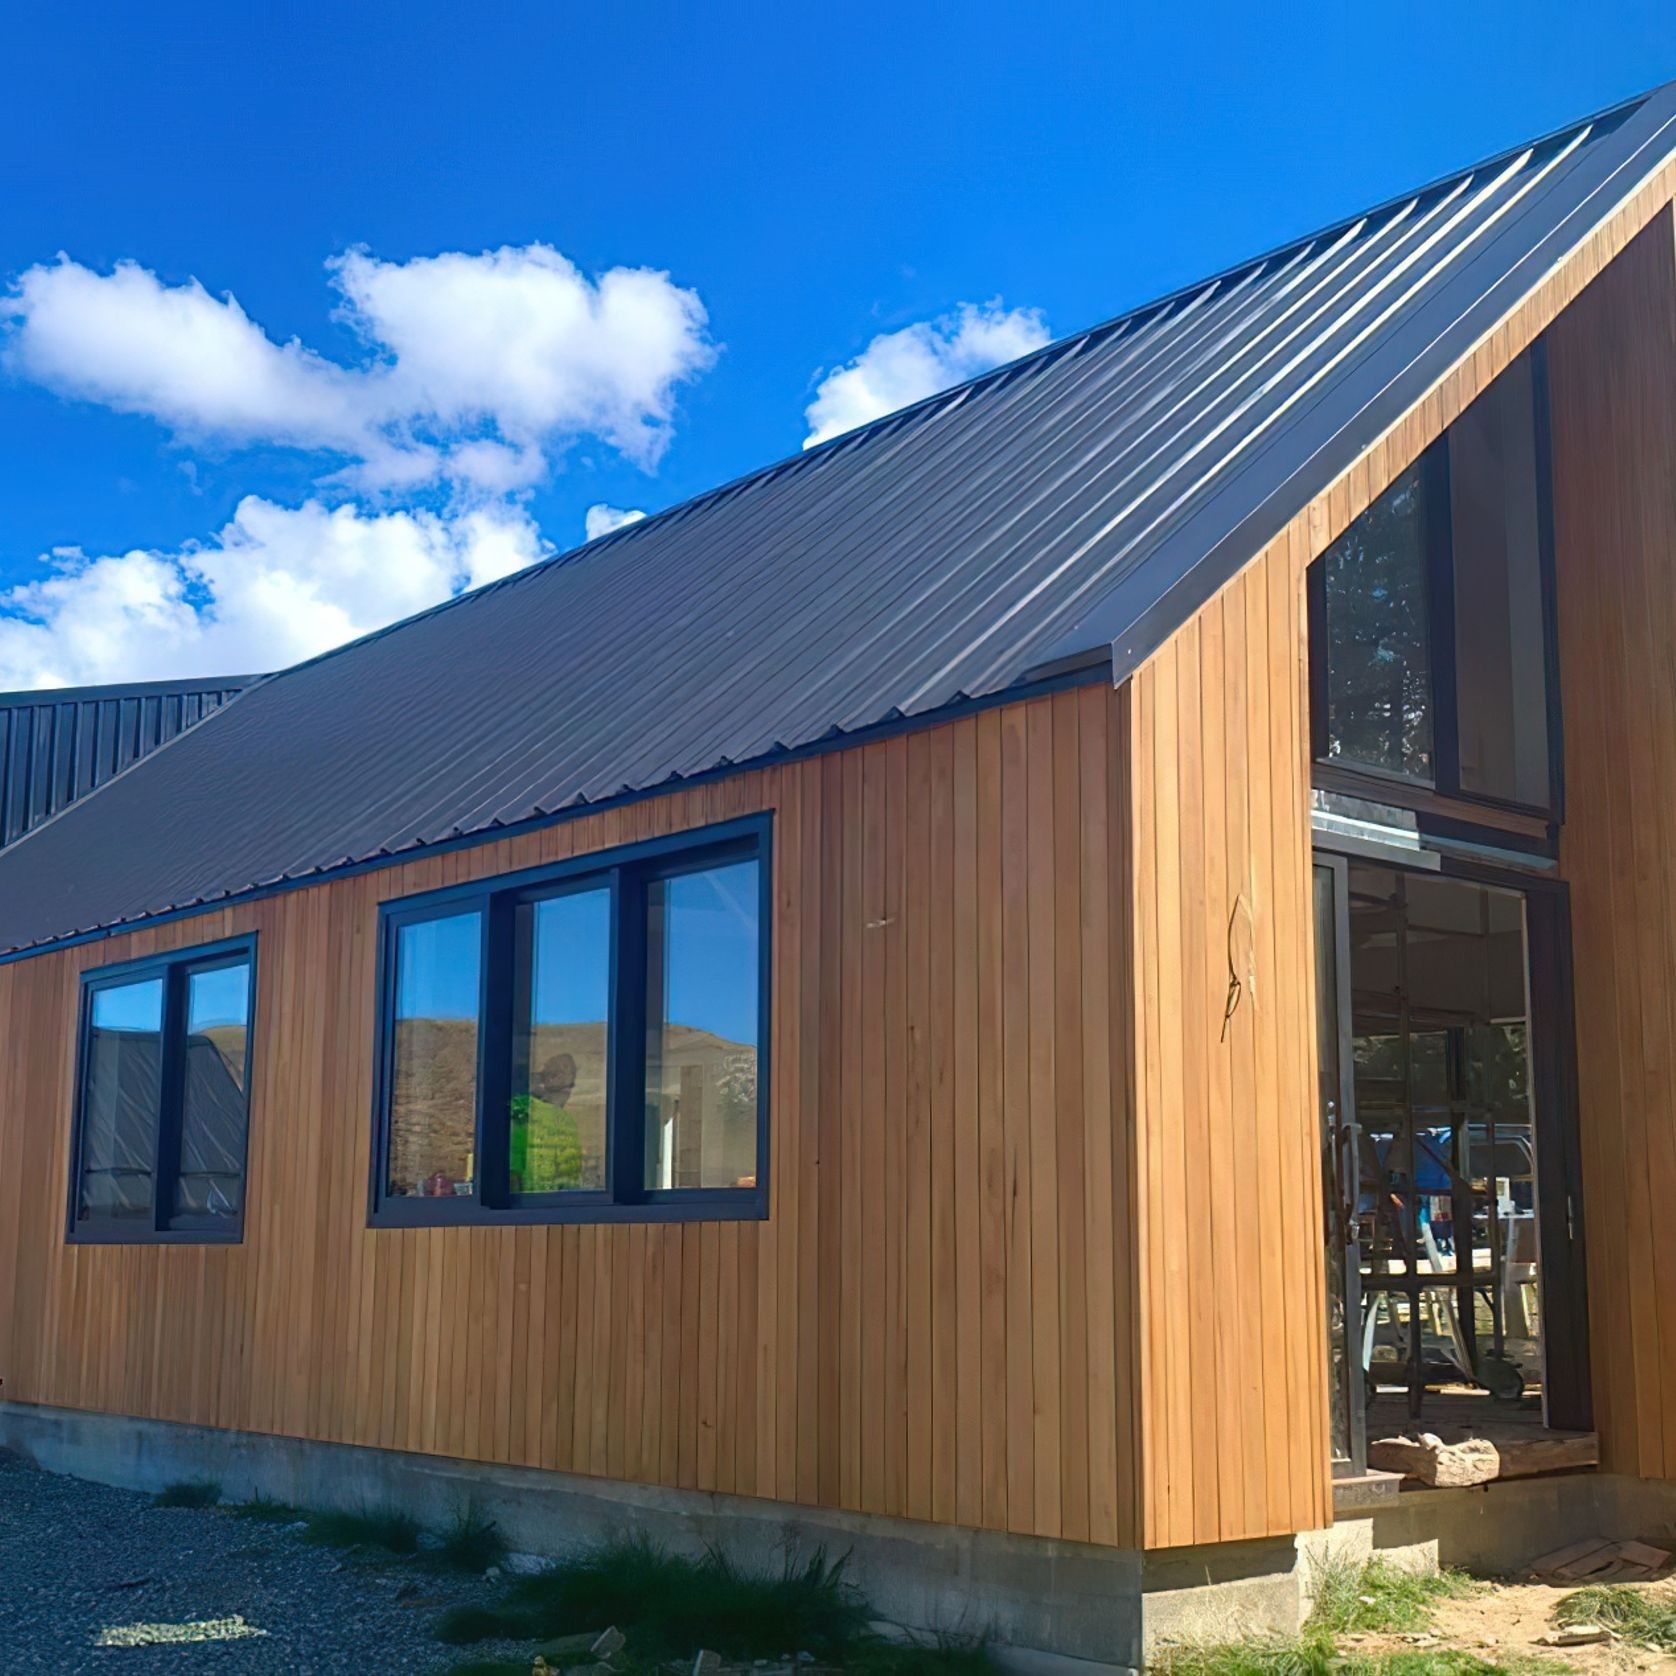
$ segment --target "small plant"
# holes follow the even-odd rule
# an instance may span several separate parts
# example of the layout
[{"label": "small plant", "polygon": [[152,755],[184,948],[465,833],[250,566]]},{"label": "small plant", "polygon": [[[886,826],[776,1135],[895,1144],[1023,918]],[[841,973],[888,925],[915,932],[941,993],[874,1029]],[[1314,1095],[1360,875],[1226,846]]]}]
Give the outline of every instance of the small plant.
[{"label": "small plant", "polygon": [[1429,1627],[1439,1600],[1463,1598],[1477,1592],[1479,1585],[1463,1573],[1445,1568],[1435,1571],[1402,1566],[1376,1558],[1359,1568],[1349,1562],[1327,1562],[1316,1569],[1315,1602],[1308,1628],[1329,1634],[1423,1631]]},{"label": "small plant", "polygon": [[481,1574],[500,1562],[507,1552],[507,1544],[494,1523],[477,1515],[468,1508],[458,1514],[438,1545],[426,1557],[441,1567],[469,1574]]},{"label": "small plant", "polygon": [[321,1545],[340,1548],[373,1548],[397,1555],[413,1555],[419,1550],[420,1528],[415,1520],[403,1513],[385,1510],[354,1513],[338,1511],[319,1512],[308,1515],[304,1540]]},{"label": "small plant", "polygon": [[1586,1587],[1562,1598],[1555,1609],[1555,1620],[1562,1626],[1597,1624],[1610,1629],[1626,1640],[1648,1648],[1676,1653],[1676,1592],[1667,1587],[1645,1590],[1622,1584],[1603,1584]]},{"label": "small plant", "polygon": [[444,1643],[463,1645],[498,1638],[533,1641],[616,1624],[629,1638],[636,1658],[648,1661],[690,1657],[702,1647],[735,1659],[776,1658],[790,1648],[830,1660],[862,1647],[869,1639],[870,1607],[845,1576],[845,1560],[829,1560],[821,1549],[802,1562],[789,1560],[779,1571],[751,1571],[713,1550],[697,1560],[676,1556],[643,1539],[605,1543],[540,1575],[516,1580],[493,1604],[455,1608],[438,1619],[436,1634]]},{"label": "small plant", "polygon": [[162,1508],[208,1508],[218,1504],[222,1495],[222,1487],[218,1482],[207,1480],[190,1480],[171,1483],[153,1497],[153,1505]]}]

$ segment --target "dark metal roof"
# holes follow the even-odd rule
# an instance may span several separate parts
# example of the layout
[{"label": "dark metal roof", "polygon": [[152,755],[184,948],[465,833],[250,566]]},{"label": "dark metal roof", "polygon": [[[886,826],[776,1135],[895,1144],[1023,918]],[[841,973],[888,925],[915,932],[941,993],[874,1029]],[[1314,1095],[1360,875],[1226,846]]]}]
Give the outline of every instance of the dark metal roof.
[{"label": "dark metal roof", "polygon": [[1132,668],[1521,299],[1676,148],[1675,84],[1395,201],[800,455],[258,684],[212,718],[0,858],[0,950],[14,950],[611,800],[1027,686],[1052,668]]},{"label": "dark metal roof", "polygon": [[218,708],[247,684],[249,677],[0,693],[0,848],[5,847]]}]

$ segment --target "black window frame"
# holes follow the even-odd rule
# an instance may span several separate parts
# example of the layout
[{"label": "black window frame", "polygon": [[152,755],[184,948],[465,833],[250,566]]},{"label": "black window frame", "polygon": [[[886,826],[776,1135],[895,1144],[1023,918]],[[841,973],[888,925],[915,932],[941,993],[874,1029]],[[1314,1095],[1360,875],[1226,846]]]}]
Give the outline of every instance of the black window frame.
[{"label": "black window frame", "polygon": [[[383,902],[379,906],[368,1226],[377,1228],[766,1219],[768,1214],[773,873],[771,815],[766,813]],[[758,989],[756,1183],[753,1187],[649,1189],[644,1185],[645,1099],[646,888],[651,882],[743,860],[758,867]],[[606,1186],[538,1194],[512,1194],[508,1181],[508,1124],[489,1122],[489,1114],[509,1109],[516,985],[515,915],[521,905],[603,887],[610,890],[606,1102]],[[476,1100],[474,1116],[475,1171],[472,1194],[435,1198],[386,1192],[395,1047],[396,937],[402,927],[473,911],[480,915]]]},{"label": "black window frame", "polygon": [[1536,816],[1558,823],[1564,820],[1563,728],[1560,701],[1548,359],[1546,338],[1539,338],[1529,347],[1535,448],[1535,480],[1548,759],[1548,798],[1537,804],[1461,787],[1459,771],[1460,720],[1457,703],[1455,573],[1448,427],[1418,458],[1423,477],[1426,530],[1427,617],[1431,690],[1433,774],[1429,777],[1405,774],[1329,754],[1329,699],[1325,553],[1307,571],[1310,731],[1318,786],[1400,803],[1403,788],[1511,814]]},{"label": "black window frame", "polygon": [[[249,1146],[258,997],[258,935],[252,933],[81,971],[66,1211],[67,1242],[77,1244],[241,1244],[244,1235],[249,1183]],[[93,1000],[99,991],[154,980],[162,981],[158,1097],[152,1144],[152,1197],[150,1225],[140,1219],[78,1218],[85,1141]],[[189,978],[194,973],[242,963],[248,966],[247,1016],[243,1084],[245,1108],[238,1211],[233,1217],[173,1212],[173,1202],[179,1178],[185,1086],[185,1035]]]}]

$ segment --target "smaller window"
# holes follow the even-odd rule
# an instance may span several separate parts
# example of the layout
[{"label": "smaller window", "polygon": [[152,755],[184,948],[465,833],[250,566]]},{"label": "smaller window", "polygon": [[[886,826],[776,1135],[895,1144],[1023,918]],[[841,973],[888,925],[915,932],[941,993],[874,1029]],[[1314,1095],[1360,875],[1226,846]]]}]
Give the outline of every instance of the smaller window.
[{"label": "smaller window", "polygon": [[254,937],[83,973],[78,1099],[73,1151],[70,1233],[75,1240],[237,1240],[242,1233],[255,959]]},{"label": "smaller window", "polygon": [[771,817],[754,817],[383,904],[371,1215],[375,1226],[765,1216],[767,993]]}]

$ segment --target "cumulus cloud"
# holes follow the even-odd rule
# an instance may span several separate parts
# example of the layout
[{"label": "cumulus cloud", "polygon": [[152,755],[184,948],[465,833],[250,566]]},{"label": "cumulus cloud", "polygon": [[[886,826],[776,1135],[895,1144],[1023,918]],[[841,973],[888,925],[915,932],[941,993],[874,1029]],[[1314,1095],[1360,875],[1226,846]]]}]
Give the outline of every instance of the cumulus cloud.
[{"label": "cumulus cloud", "polygon": [[715,357],[701,300],[656,269],[617,267],[592,280],[555,249],[539,243],[470,255],[455,252],[393,263],[353,250],[327,264],[342,316],[368,348],[363,362],[342,365],[294,341],[278,343],[230,295],[214,296],[195,279],[173,286],[133,261],[102,274],[67,257],[26,269],[0,304],[10,370],[59,393],[157,419],[184,440],[225,445],[275,444],[339,456],[344,485],[407,492],[441,480],[495,496],[529,487],[579,436],[596,436],[642,468],[654,468],[669,442],[679,387],[709,367]]},{"label": "cumulus cloud", "polygon": [[301,660],[477,585],[508,574],[543,555],[543,543],[526,514],[517,507],[481,507],[451,514],[420,511],[369,513],[352,506],[327,507],[314,499],[293,509],[250,495],[214,539],[171,552],[144,550],[99,557],[64,549],[43,559],[44,574],[0,594],[0,689],[90,684],[121,680],[270,671]]},{"label": "cumulus cloud", "polygon": [[803,446],[810,447],[969,379],[1047,344],[1050,334],[1039,310],[1007,309],[998,298],[984,304],[963,303],[953,313],[875,337],[856,359],[824,376],[804,413],[810,429]]},{"label": "cumulus cloud", "polygon": [[647,515],[642,509],[620,509],[605,503],[597,503],[587,508],[585,515],[585,540],[590,542],[617,529],[643,519]]}]

